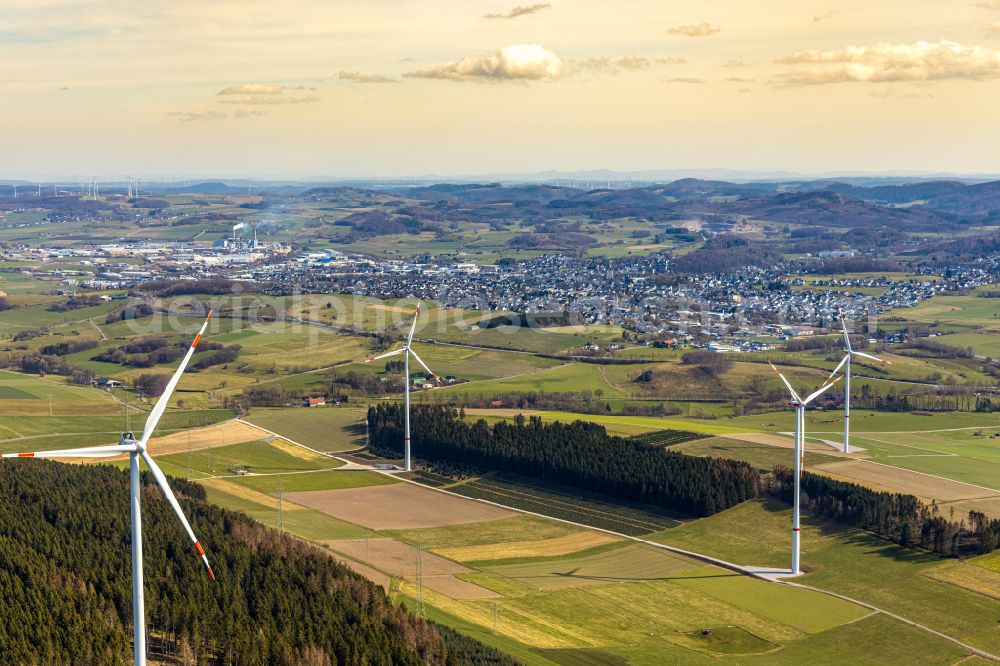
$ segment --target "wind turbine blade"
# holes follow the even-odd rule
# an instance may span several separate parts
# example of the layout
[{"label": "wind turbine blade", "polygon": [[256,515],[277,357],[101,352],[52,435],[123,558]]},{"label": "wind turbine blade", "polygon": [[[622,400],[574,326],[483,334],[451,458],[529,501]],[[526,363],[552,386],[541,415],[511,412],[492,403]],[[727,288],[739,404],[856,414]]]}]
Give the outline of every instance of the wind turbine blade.
[{"label": "wind turbine blade", "polygon": [[855,355],[875,361],[881,363],[887,363],[889,362],[884,360],[868,354],[861,352],[855,351],[850,352]]},{"label": "wind turbine blade", "polygon": [[179,380],[195,351],[197,346],[206,330],[213,313],[211,309],[202,326],[179,366],[171,378],[147,419],[140,442],[143,448],[147,443],[166,408],[170,398]]},{"label": "wind turbine blade", "polygon": [[788,389],[796,402],[801,402],[801,400],[788,380],[784,376],[773,364],[774,363],[769,363],[772,368],[781,379]]},{"label": "wind turbine blade", "polygon": [[393,351],[376,356],[372,356],[366,359],[365,363],[371,362],[393,356],[398,355],[404,352],[406,349],[405,347]]},{"label": "wind turbine blade", "polygon": [[430,369],[416,353],[413,349],[409,349],[409,351],[412,355],[418,362],[434,379],[436,381],[440,384],[440,380],[437,375],[430,370]]},{"label": "wind turbine blade", "polygon": [[806,405],[826,391],[839,381],[841,377],[839,377],[826,384],[808,396],[801,404]]},{"label": "wind turbine blade", "polygon": [[169,503],[173,508],[189,537],[193,543],[198,554],[203,561],[210,577],[215,581],[215,576],[204,551],[185,516],[176,497],[169,486],[165,476],[159,467],[146,451],[142,451],[140,455],[146,463]]},{"label": "wind turbine blade", "polygon": [[842,310],[840,313],[840,317],[842,325],[845,342],[846,347],[849,353],[853,351],[850,342],[849,336],[846,325],[846,318],[845,320]]},{"label": "wind turbine blade", "polygon": [[416,325],[419,318],[420,310],[420,303],[419,300],[417,304],[415,309],[414,318],[407,339],[407,347],[409,347],[413,337],[415,330]]},{"label": "wind turbine blade", "polygon": [[850,355],[846,354],[845,355],[840,362],[830,374],[828,380],[832,380],[848,360],[849,356]]},{"label": "wind turbine blade", "polygon": [[137,447],[133,445],[118,445],[86,447],[76,449],[56,450],[32,452],[21,452],[0,454],[1,458],[86,458],[109,457],[136,451]]}]

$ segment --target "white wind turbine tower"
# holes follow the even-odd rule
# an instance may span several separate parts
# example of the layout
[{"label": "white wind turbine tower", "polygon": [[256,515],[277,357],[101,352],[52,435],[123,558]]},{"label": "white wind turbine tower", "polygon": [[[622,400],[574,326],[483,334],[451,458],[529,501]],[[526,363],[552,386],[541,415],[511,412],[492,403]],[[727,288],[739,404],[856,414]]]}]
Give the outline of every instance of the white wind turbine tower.
[{"label": "white wind turbine tower", "polygon": [[797,576],[800,572],[800,487],[801,471],[805,448],[805,412],[806,406],[836,383],[839,378],[828,382],[803,400],[798,395],[790,383],[772,363],[771,368],[776,372],[788,389],[792,399],[790,403],[795,408],[794,481],[792,543],[792,555],[791,574]]},{"label": "white wind turbine tower", "polygon": [[852,348],[843,312],[840,316],[843,330],[845,349],[844,357],[830,375],[829,379],[833,378],[843,366],[845,370],[844,423],[844,432],[843,453],[850,453],[849,439],[850,425],[851,375],[851,364],[852,356],[863,357],[881,363],[890,364],[890,362],[862,352],[857,351]]},{"label": "white wind turbine tower", "polygon": [[409,361],[411,354],[425,370],[433,377],[436,382],[440,383],[440,379],[427,366],[411,347],[412,340],[420,311],[420,305],[418,301],[411,326],[405,344],[399,349],[381,355],[369,357],[365,362],[370,362],[398,355],[404,354],[405,413],[404,446],[404,471],[411,472],[410,399],[410,382]]},{"label": "white wind turbine tower", "polygon": [[148,442],[167,406],[168,401],[205,331],[212,315],[211,310],[194,341],[147,418],[141,438],[137,442],[131,432],[122,433],[119,444],[63,450],[1,454],[3,458],[96,458],[111,457],[129,453],[130,462],[131,549],[133,581],[134,665],[146,666],[146,640],[143,586],[143,573],[140,498],[141,494],[139,458],[143,459],[167,500],[174,510],[202,560],[210,577],[214,580],[215,576],[204,551],[185,516],[162,471],[150,456],[147,450]]}]

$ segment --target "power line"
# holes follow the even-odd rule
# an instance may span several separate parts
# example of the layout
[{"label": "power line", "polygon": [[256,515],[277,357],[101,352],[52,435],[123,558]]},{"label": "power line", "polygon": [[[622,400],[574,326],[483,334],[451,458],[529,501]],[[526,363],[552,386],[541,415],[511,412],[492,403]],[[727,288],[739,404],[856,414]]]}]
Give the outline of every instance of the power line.
[{"label": "power line", "polygon": [[416,575],[418,591],[417,606],[415,612],[417,616],[426,617],[426,613],[424,605],[422,590],[423,585],[422,566],[422,546],[420,541],[418,540],[417,544],[416,563]]},{"label": "power line", "polygon": [[283,495],[281,481],[281,476],[280,473],[277,477],[277,524],[276,526],[279,531],[283,532]]}]

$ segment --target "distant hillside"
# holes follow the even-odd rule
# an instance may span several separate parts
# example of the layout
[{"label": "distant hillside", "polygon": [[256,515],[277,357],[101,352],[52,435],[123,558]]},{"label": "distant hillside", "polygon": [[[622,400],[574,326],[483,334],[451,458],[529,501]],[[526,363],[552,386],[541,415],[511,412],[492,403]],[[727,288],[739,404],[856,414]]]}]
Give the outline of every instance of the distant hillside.
[{"label": "distant hillside", "polygon": [[726,206],[725,211],[735,214],[746,215],[760,220],[832,227],[871,227],[890,226],[900,231],[939,230],[943,227],[955,225],[959,222],[954,216],[919,207],[891,208],[832,191],[815,191],[809,192],[784,193],[737,201]]},{"label": "distant hillside", "polygon": [[247,194],[247,188],[231,186],[221,182],[204,182],[196,184],[158,189],[157,192],[166,194]]},{"label": "distant hillside", "polygon": [[[813,181],[793,183],[735,183],[687,178],[665,184],[628,189],[599,189],[585,190],[552,185],[444,184],[397,190],[400,195],[424,200],[440,216],[505,223],[516,219],[532,225],[581,215],[593,220],[632,218],[658,223],[677,219],[746,216],[754,219],[804,225],[840,228],[891,228],[903,232],[939,231],[944,228],[981,224],[992,214],[1000,217],[1000,183],[965,184],[957,181],[929,181],[868,187],[834,181]],[[422,210],[429,215],[430,209],[412,209],[420,220]]]},{"label": "distant hillside", "polygon": [[[246,517],[205,503],[203,488],[181,480],[171,481],[219,579],[211,582],[160,492],[144,478],[143,507],[147,615],[151,652],[165,663],[236,664],[279,666],[349,664],[512,664],[496,652],[447,631],[447,641],[434,625],[390,604],[382,589],[345,568],[322,550],[266,528]],[[0,464],[0,664],[131,664],[131,581],[127,473],[109,466],[83,467],[39,460]]]}]

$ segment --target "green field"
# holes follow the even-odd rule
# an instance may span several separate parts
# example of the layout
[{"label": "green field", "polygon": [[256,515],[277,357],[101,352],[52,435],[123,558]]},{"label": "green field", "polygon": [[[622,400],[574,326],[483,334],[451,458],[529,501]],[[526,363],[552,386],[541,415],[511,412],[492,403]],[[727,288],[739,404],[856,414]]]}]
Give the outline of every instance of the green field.
[{"label": "green field", "polygon": [[[0,416],[0,440],[5,450],[18,448],[49,449],[100,444],[115,444],[125,426],[125,416]],[[176,431],[183,428],[205,426],[232,418],[234,414],[228,410],[166,411],[154,433],[160,435]],[[132,415],[132,429],[140,432],[146,414]]]},{"label": "green field", "polygon": [[158,457],[157,461],[168,473],[178,476],[188,476],[188,469],[193,473],[189,476],[194,479],[211,476],[225,476],[234,474],[228,468],[241,466],[246,468],[250,474],[261,474],[274,475],[305,471],[327,469],[338,467],[342,464],[338,461],[314,455],[308,457],[293,455],[274,445],[273,440],[261,440],[201,450]]},{"label": "green field", "polygon": [[[770,470],[779,465],[790,466],[794,459],[791,449],[719,437],[713,437],[689,442],[685,442],[672,446],[671,450],[694,456],[727,458],[744,461],[760,469]],[[808,449],[805,454],[805,465],[810,466],[830,462],[835,462],[838,458]]]},{"label": "green field", "polygon": [[971,348],[975,354],[995,359],[1000,358],[1000,332],[993,330],[988,332],[972,333],[957,333],[938,337],[934,340],[941,344],[962,349]]},{"label": "green field", "polygon": [[365,413],[359,410],[334,407],[318,408],[256,409],[244,419],[318,451],[329,452],[345,451],[359,448],[365,445],[365,430],[364,421]]},{"label": "green field", "polygon": [[[1000,651],[1000,626],[998,622],[996,600],[928,577],[926,572],[951,563],[933,555],[905,549],[861,531],[807,518],[803,523],[802,565],[807,573],[796,582],[844,594],[899,614],[994,653]],[[712,555],[740,564],[787,568],[789,564],[791,513],[785,506],[753,500],[711,517],[691,522],[651,537],[656,541]]]},{"label": "green field", "polygon": [[[492,396],[510,393],[577,392],[588,391],[601,397],[624,397],[623,393],[605,380],[601,373],[601,366],[582,363],[569,363],[553,367],[529,371],[519,376],[460,384],[435,390],[435,394],[487,395]],[[435,400],[440,396],[434,395]]]},{"label": "green field", "polygon": [[[981,413],[949,412],[931,414],[906,412],[878,412],[867,410],[851,409],[852,432],[924,432],[937,430],[989,428],[997,426],[998,418],[996,414]],[[793,429],[792,410],[779,411],[717,420],[732,429],[728,432],[748,432],[752,431],[785,432]],[[810,435],[842,433],[843,411],[810,410],[807,415],[807,430]],[[687,429],[697,429],[692,424]]]},{"label": "green field", "polygon": [[873,460],[882,463],[984,487],[1000,490],[1000,446],[996,439],[990,440],[989,436],[1000,432],[1000,419],[995,419],[991,427],[987,428],[956,431],[933,432],[881,433],[852,432],[852,443],[865,449]]},{"label": "green field", "polygon": [[442,548],[552,539],[578,532],[579,528],[563,523],[531,515],[519,515],[511,518],[442,527],[406,530],[386,530],[385,534],[414,544],[419,540],[430,547]]},{"label": "green field", "polygon": [[[315,472],[291,473],[265,476],[242,476],[233,478],[231,482],[264,493],[275,493],[278,488],[278,479],[280,475],[280,489],[285,493],[353,488],[396,483],[394,479],[385,475],[366,471],[319,471]],[[330,467],[338,466],[336,461],[332,461]]]},{"label": "green field", "polygon": [[699,562],[651,547],[638,544],[615,544],[611,547],[603,547],[563,557],[538,558],[534,561],[503,564],[490,564],[482,567],[485,571],[538,590],[558,589],[634,581],[669,580],[702,567]]},{"label": "green field", "polygon": [[1000,300],[975,296],[959,296],[941,295],[933,298],[915,307],[896,310],[890,314],[912,321],[929,323],[936,322],[974,327],[996,326],[1000,313]]}]

